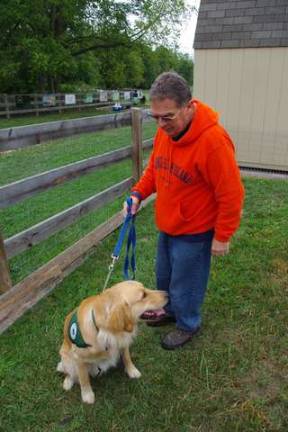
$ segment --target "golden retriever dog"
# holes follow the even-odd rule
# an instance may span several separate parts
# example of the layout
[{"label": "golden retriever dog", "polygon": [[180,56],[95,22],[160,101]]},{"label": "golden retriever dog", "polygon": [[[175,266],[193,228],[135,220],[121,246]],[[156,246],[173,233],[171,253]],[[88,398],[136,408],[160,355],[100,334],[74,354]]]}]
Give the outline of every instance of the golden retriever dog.
[{"label": "golden retriever dog", "polygon": [[82,301],[78,308],[68,314],[65,320],[64,329],[64,340],[60,352],[61,360],[57,367],[57,371],[66,374],[63,384],[64,390],[70,390],[75,382],[80,383],[82,401],[91,404],[95,402],[95,396],[90,383],[90,376],[95,377],[106,371],[111,367],[116,366],[121,355],[126,372],[130,378],[138,378],[142,375],[132,362],[129,349],[137,331],[137,323],[140,317],[144,312],[161,308],[168,302],[167,292],[147,289],[141,283],[134,281],[126,281],[117,284],[98,295],[89,297]]}]

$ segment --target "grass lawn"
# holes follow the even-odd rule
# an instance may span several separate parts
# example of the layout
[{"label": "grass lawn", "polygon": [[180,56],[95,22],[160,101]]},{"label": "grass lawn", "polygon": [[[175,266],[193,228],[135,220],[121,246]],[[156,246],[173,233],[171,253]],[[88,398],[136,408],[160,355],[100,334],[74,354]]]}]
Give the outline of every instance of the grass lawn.
[{"label": "grass lawn", "polygon": [[[43,144],[26,147],[17,150],[4,153],[0,153],[0,185],[2,185],[51,169],[110,151],[129,145],[131,142],[131,127],[126,127],[106,130],[101,132],[78,135],[58,140],[49,141]],[[156,128],[154,122],[143,122],[143,138],[147,139],[152,137]]]},{"label": "grass lawn", "polygon": [[[288,182],[247,178],[245,182],[246,190],[246,203],[242,224],[233,241],[231,252],[227,257],[213,259],[211,279],[204,309],[202,332],[183,349],[173,352],[164,351],[159,344],[159,338],[167,330],[149,328],[141,323],[138,337],[132,348],[132,355],[143,376],[138,380],[129,380],[121,369],[110,370],[107,374],[93,381],[96,398],[95,406],[81,404],[79,387],[75,386],[68,394],[62,388],[63,378],[55,372],[62,335],[64,316],[85,297],[101,291],[106,275],[111,253],[117,240],[117,232],[108,237],[84,264],[67,278],[49,295],[1,336],[0,372],[1,376],[1,430],[8,432],[38,431],[93,432],[212,432],[287,432],[288,428],[287,294],[288,280]],[[137,218],[137,257],[138,269],[137,278],[149,287],[155,287],[153,272],[157,234],[153,221],[153,212],[151,204]],[[122,279],[122,258],[114,272],[111,284]],[[119,208],[120,202],[113,205]]]},{"label": "grass lawn", "polygon": [[43,113],[38,116],[30,114],[23,116],[13,116],[9,119],[5,118],[0,118],[0,128],[7,128],[41,123],[78,118],[86,117],[105,114],[109,113],[112,109],[105,108],[101,109],[89,108],[91,109],[81,110],[82,111],[73,110],[63,111],[62,113],[54,112],[47,113]]}]

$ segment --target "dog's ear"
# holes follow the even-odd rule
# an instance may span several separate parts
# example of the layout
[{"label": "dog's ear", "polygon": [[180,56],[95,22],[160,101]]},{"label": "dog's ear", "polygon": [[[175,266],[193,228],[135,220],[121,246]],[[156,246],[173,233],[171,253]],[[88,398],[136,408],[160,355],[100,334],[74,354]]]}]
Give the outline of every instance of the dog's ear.
[{"label": "dog's ear", "polygon": [[113,311],[110,318],[108,328],[113,332],[120,332],[124,331],[128,332],[132,332],[134,327],[134,323],[132,317],[131,311],[129,305],[126,303],[116,307]]}]

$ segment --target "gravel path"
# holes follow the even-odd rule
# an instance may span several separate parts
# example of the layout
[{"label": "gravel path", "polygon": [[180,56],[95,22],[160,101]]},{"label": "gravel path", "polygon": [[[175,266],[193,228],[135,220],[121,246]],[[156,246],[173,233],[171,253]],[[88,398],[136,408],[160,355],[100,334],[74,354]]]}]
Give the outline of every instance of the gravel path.
[{"label": "gravel path", "polygon": [[281,172],[268,171],[256,170],[244,168],[240,168],[241,174],[244,176],[261,178],[266,179],[277,179],[284,180],[282,179],[288,180],[288,171],[287,173]]}]

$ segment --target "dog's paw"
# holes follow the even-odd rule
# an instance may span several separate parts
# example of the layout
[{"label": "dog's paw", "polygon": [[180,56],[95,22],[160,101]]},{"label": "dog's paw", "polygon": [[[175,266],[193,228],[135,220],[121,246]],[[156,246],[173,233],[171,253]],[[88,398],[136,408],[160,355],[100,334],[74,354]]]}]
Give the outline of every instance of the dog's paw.
[{"label": "dog's paw", "polygon": [[56,371],[62,373],[64,373],[64,370],[62,361],[60,361],[57,366]]},{"label": "dog's paw", "polygon": [[93,404],[94,404],[95,400],[95,396],[93,391],[91,390],[83,390],[85,391],[81,391],[82,400],[84,403]]},{"label": "dog's paw", "polygon": [[140,378],[141,376],[141,372],[134,366],[126,370],[127,374],[128,374],[129,378],[135,379],[136,378]]},{"label": "dog's paw", "polygon": [[63,383],[63,389],[67,391],[71,389],[72,388],[74,383],[73,379],[69,376],[66,376]]}]

